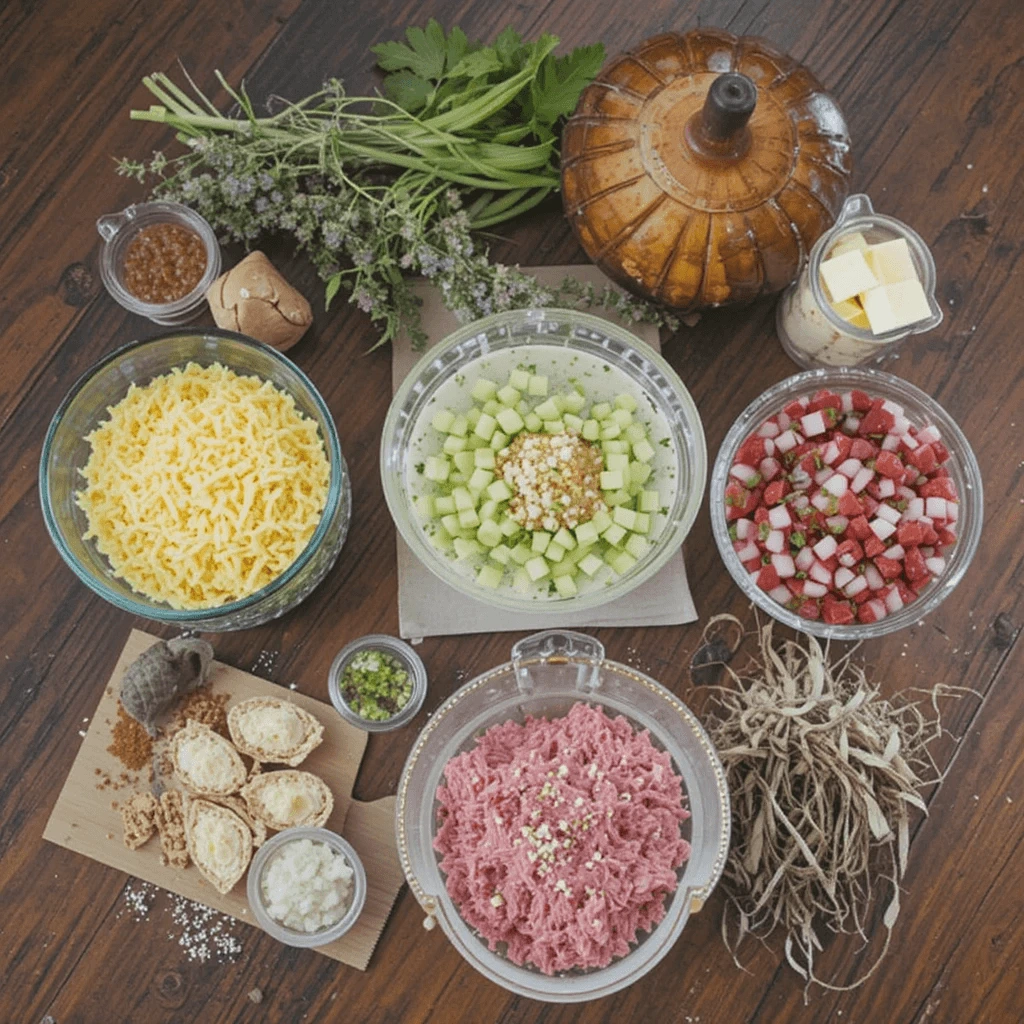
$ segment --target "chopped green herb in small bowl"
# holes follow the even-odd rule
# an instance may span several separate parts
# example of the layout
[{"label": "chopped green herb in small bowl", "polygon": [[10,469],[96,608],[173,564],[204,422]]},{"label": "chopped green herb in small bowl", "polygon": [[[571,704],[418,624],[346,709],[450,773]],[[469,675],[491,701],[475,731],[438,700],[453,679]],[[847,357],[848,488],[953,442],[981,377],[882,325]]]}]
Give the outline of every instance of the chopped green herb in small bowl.
[{"label": "chopped green herb in small bowl", "polygon": [[357,727],[369,731],[383,731],[401,727],[413,718],[421,707],[426,694],[427,676],[422,661],[408,644],[386,635],[369,635],[349,644],[334,658],[329,675],[329,692],[333,705],[346,720]]}]

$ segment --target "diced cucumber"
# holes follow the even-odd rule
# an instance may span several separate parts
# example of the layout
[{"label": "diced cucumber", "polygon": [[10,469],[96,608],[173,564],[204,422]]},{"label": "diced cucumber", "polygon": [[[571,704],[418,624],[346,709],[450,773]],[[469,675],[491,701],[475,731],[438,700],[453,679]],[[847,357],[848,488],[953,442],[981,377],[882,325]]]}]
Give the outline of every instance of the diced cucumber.
[{"label": "diced cucumber", "polygon": [[483,404],[482,408],[482,412],[493,417],[505,407],[495,399],[492,399]]},{"label": "diced cucumber", "polygon": [[485,490],[494,479],[494,474],[491,470],[480,468],[475,468],[471,476],[469,482],[469,488],[471,492],[479,493]]},{"label": "diced cucumber", "polygon": [[541,432],[543,425],[543,421],[535,412],[531,412],[523,418],[525,429],[531,432]]},{"label": "diced cucumber", "polygon": [[489,553],[489,558],[502,565],[508,565],[511,559],[511,549],[502,543],[492,547]]},{"label": "diced cucumber", "polygon": [[614,547],[620,547],[627,534],[626,528],[614,523],[602,534],[602,538]]},{"label": "diced cucumber", "polygon": [[478,406],[474,405],[465,413],[468,429],[474,428],[479,419],[482,414],[482,409]]},{"label": "diced cucumber", "polygon": [[572,413],[566,412],[562,417],[566,429],[580,434],[584,421]]},{"label": "diced cucumber", "polygon": [[591,441],[595,441],[599,439],[600,433],[600,425],[596,419],[588,419],[584,421],[581,432],[584,439]]},{"label": "diced cucumber", "polygon": [[632,534],[625,543],[624,549],[635,558],[639,560],[645,556],[650,547],[650,543],[643,537],[637,534]]},{"label": "diced cucumber", "polygon": [[599,535],[605,531],[613,522],[611,514],[603,510],[598,510],[592,517],[591,522]]},{"label": "diced cucumber", "polygon": [[631,413],[635,411],[637,404],[636,399],[632,396],[628,394],[620,394],[614,399],[614,404],[617,409],[625,410]]},{"label": "diced cucumber", "polygon": [[521,392],[526,391],[529,385],[530,375],[527,371],[516,369],[510,373],[508,382],[509,386],[515,388]]},{"label": "diced cucumber", "polygon": [[418,514],[422,517],[429,519],[435,517],[434,500],[431,495],[418,495],[413,498],[413,505]]},{"label": "diced cucumber", "polygon": [[515,406],[515,410],[522,416],[526,415],[531,411],[532,407],[531,403],[525,399],[521,399]]},{"label": "diced cucumber", "polygon": [[628,455],[619,453],[607,453],[604,458],[604,465],[607,470],[612,471],[618,470],[623,472],[628,470],[630,460]]},{"label": "diced cucumber", "polygon": [[442,482],[448,479],[451,469],[451,465],[446,457],[440,456],[431,456],[426,459],[424,470],[424,474],[427,479],[436,482]]},{"label": "diced cucumber", "polygon": [[466,449],[467,447],[467,438],[454,435],[448,435],[445,439],[443,446],[443,450],[446,454],[453,455]]},{"label": "diced cucumber", "polygon": [[488,499],[481,504],[478,510],[481,520],[492,519],[497,521],[498,502],[492,499]]},{"label": "diced cucumber", "polygon": [[453,546],[457,559],[461,561],[466,560],[478,555],[482,552],[481,546],[473,539],[456,538],[453,543]]},{"label": "diced cucumber", "polygon": [[457,414],[449,427],[449,433],[459,436],[465,436],[469,428],[469,423],[467,415]]},{"label": "diced cucumber", "polygon": [[594,404],[590,412],[591,417],[599,421],[608,417],[612,411],[612,405],[606,402]]},{"label": "diced cucumber", "polygon": [[619,506],[631,504],[632,498],[628,490],[623,488],[608,494],[604,494],[604,499],[607,504],[613,508]]},{"label": "diced cucumber", "polygon": [[548,391],[548,380],[547,376],[535,375],[530,374],[527,389],[529,395],[537,397],[543,397],[547,395]]},{"label": "diced cucumber", "polygon": [[593,577],[600,568],[605,564],[601,558],[590,551],[578,564],[580,569],[589,576]]},{"label": "diced cucumber", "polygon": [[509,440],[509,436],[500,430],[496,430],[492,436],[489,446],[493,451],[498,452],[502,451],[506,446]]},{"label": "diced cucumber", "polygon": [[475,581],[482,586],[491,589],[497,588],[501,583],[503,576],[503,570],[496,566],[486,564],[480,568]]},{"label": "diced cucumber", "polygon": [[602,442],[601,446],[602,450],[605,455],[612,454],[628,454],[630,450],[630,444],[623,440],[607,440]]},{"label": "diced cucumber", "polygon": [[555,578],[555,587],[560,596],[567,598],[574,596],[578,593],[578,589],[572,577],[568,575],[560,575]]},{"label": "diced cucumber", "polygon": [[553,541],[559,544],[565,551],[570,551],[576,547],[576,541],[571,533],[563,526],[554,536]]},{"label": "diced cucumber", "polygon": [[464,529],[473,529],[479,526],[481,522],[479,515],[476,509],[465,509],[458,512],[457,515],[460,525]]},{"label": "diced cucumber", "polygon": [[448,433],[456,418],[455,413],[448,409],[440,409],[434,415],[431,422],[434,429],[442,433]]},{"label": "diced cucumber", "polygon": [[489,441],[497,427],[497,422],[493,416],[487,413],[482,413],[474,429],[476,435],[486,441]]},{"label": "diced cucumber", "polygon": [[441,519],[441,524],[444,530],[452,537],[456,537],[462,535],[462,528],[456,513],[444,515]]},{"label": "diced cucumber", "polygon": [[566,393],[562,396],[564,406],[563,411],[573,414],[578,414],[586,405],[586,397],[577,390],[573,390]]},{"label": "diced cucumber", "polygon": [[649,478],[653,470],[649,463],[637,461],[630,462],[629,475],[630,482],[637,484],[642,486]]},{"label": "diced cucumber", "polygon": [[472,473],[475,467],[475,457],[472,451],[465,451],[454,454],[453,461],[459,472],[467,476]]},{"label": "diced cucumber", "polygon": [[476,539],[485,547],[490,548],[494,548],[502,542],[502,535],[497,523],[489,519],[485,519],[481,523],[477,532]]},{"label": "diced cucumber", "polygon": [[481,448],[485,448],[489,446],[489,443],[473,433],[468,437],[467,444],[467,450],[475,451]]},{"label": "diced cucumber", "polygon": [[624,435],[628,442],[635,443],[647,439],[646,431],[643,425],[634,422],[626,427],[624,431]]},{"label": "diced cucumber", "polygon": [[656,490],[643,490],[639,495],[637,507],[640,512],[651,513],[659,511],[661,506],[660,493]]},{"label": "diced cucumber", "polygon": [[533,557],[533,553],[529,545],[525,543],[521,543],[511,550],[511,558],[513,562],[521,566],[525,566],[528,561]]},{"label": "diced cucumber", "polygon": [[532,585],[532,581],[528,573],[523,569],[519,569],[516,573],[513,582],[513,589],[519,593],[526,594],[530,592]]},{"label": "diced cucumber", "polygon": [[564,432],[565,426],[563,420],[558,419],[556,420],[544,420],[543,425],[544,431],[549,434],[558,434]]},{"label": "diced cucumber", "polygon": [[531,548],[534,553],[541,554],[545,552],[551,541],[551,534],[544,531],[536,531],[532,533]]},{"label": "diced cucumber", "polygon": [[476,468],[481,468],[489,470],[493,470],[495,465],[495,454],[493,450],[488,447],[485,447],[474,450],[474,464]]},{"label": "diced cucumber", "polygon": [[524,421],[521,415],[515,409],[507,408],[500,411],[496,417],[497,422],[503,432],[510,435],[514,434],[523,429],[524,425]]},{"label": "diced cucumber", "polygon": [[476,509],[477,502],[467,488],[459,486],[454,489],[451,495],[455,502],[456,511],[462,511],[468,509]]},{"label": "diced cucumber", "polygon": [[486,492],[491,499],[498,502],[509,500],[513,495],[512,489],[501,479],[496,479],[487,486]]},{"label": "diced cucumber", "polygon": [[504,406],[511,407],[515,407],[522,397],[521,393],[517,388],[507,385],[497,391],[497,398]]},{"label": "diced cucumber", "polygon": [[633,420],[632,414],[630,411],[620,408],[615,408],[611,414],[610,419],[617,423],[623,430],[632,424]]},{"label": "diced cucumber", "polygon": [[638,534],[647,534],[650,529],[651,519],[650,514],[643,512],[637,512],[635,516],[635,523],[632,531]]},{"label": "diced cucumber", "polygon": [[482,377],[477,379],[470,392],[471,396],[478,402],[482,404],[486,402],[494,396],[498,389],[498,385],[493,381]]},{"label": "diced cucumber", "polygon": [[599,537],[600,533],[593,520],[581,524],[575,528],[575,539],[580,546],[595,543]]},{"label": "diced cucumber", "polygon": [[536,582],[543,578],[549,574],[549,564],[543,556],[539,555],[530,559],[524,566],[524,568],[532,581]]},{"label": "diced cucumber", "polygon": [[633,454],[636,459],[643,463],[648,463],[654,458],[655,452],[653,448],[645,438],[644,440],[633,443]]},{"label": "diced cucumber", "polygon": [[621,551],[613,554],[607,559],[608,563],[617,574],[622,575],[629,571],[636,562],[636,560],[628,551]]},{"label": "diced cucumber", "polygon": [[622,471],[616,470],[614,471],[602,471],[600,475],[600,486],[602,490],[617,490],[623,487],[624,483]]},{"label": "diced cucumber", "polygon": [[454,540],[446,531],[438,530],[428,536],[429,542],[431,546],[440,552],[446,554],[453,549]]},{"label": "diced cucumber", "polygon": [[625,507],[620,506],[615,508],[613,516],[613,521],[627,530],[632,530],[634,526],[636,517],[636,512]]},{"label": "diced cucumber", "polygon": [[612,440],[619,437],[621,433],[621,426],[613,420],[603,420],[601,428],[601,440]]},{"label": "diced cucumber", "polygon": [[535,406],[533,410],[542,420],[554,420],[559,418],[561,414],[560,410],[554,399],[550,398]]},{"label": "diced cucumber", "polygon": [[517,536],[521,532],[522,528],[518,522],[509,516],[506,515],[500,524],[500,529],[505,537],[510,538]]},{"label": "diced cucumber", "polygon": [[457,511],[454,499],[449,495],[438,495],[433,498],[434,515],[440,517],[449,514],[453,514]]},{"label": "diced cucumber", "polygon": [[561,562],[566,553],[566,549],[559,544],[552,540],[547,546],[544,552],[544,557],[551,562]]}]

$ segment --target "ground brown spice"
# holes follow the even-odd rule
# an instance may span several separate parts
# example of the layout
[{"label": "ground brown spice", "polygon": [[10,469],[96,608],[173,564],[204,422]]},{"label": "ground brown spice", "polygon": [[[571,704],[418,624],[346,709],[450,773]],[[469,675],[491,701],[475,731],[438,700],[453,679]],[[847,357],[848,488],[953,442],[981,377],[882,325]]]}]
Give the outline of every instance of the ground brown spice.
[{"label": "ground brown spice", "polygon": [[130,243],[125,254],[123,274],[124,286],[133,295],[144,302],[158,304],[173,302],[189,294],[199,283],[206,269],[207,260],[205,246],[198,233],[179,225],[164,222],[141,230]]},{"label": "ground brown spice", "polygon": [[168,735],[172,735],[187,724],[191,720],[207,726],[224,737],[229,738],[226,706],[231,694],[225,693],[214,693],[207,687],[202,687],[182,697],[176,708],[173,722]]},{"label": "ground brown spice", "polygon": [[153,752],[153,741],[142,725],[128,715],[118,703],[116,720],[111,729],[111,743],[106,750],[112,754],[127,768],[134,771],[142,770],[151,763]]}]

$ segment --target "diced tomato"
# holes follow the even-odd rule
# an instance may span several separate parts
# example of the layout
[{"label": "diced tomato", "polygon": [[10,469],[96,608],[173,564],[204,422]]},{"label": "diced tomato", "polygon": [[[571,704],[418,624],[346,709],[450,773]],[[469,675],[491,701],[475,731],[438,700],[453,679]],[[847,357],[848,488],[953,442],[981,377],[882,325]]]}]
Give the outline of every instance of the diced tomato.
[{"label": "diced tomato", "polygon": [[757,468],[767,455],[765,439],[757,435],[753,435],[746,440],[739,450],[734,461]]},{"label": "diced tomato", "polygon": [[874,609],[867,603],[861,605],[858,611],[858,619],[861,623],[868,624],[878,621]]},{"label": "diced tomato", "polygon": [[933,441],[932,446],[937,460],[940,464],[945,462],[950,458],[950,453],[947,447],[940,441]]},{"label": "diced tomato", "polygon": [[755,524],[760,525],[760,524],[768,521],[769,516],[769,512],[767,508],[763,506],[757,508],[754,514],[754,520]]},{"label": "diced tomato", "polygon": [[851,567],[863,559],[864,555],[864,551],[860,543],[854,539],[845,539],[837,548],[835,555],[840,564],[849,567]]},{"label": "diced tomato", "polygon": [[775,480],[767,485],[764,492],[764,504],[771,506],[779,504],[791,490],[789,482],[785,480]]},{"label": "diced tomato", "polygon": [[895,422],[894,416],[882,407],[881,400],[878,400],[864,416],[858,428],[858,433],[863,436],[877,434],[885,434],[890,432]]},{"label": "diced tomato", "polygon": [[865,517],[873,517],[878,507],[879,502],[868,494],[863,494],[860,499],[864,508]]},{"label": "diced tomato", "polygon": [[806,599],[797,610],[797,614],[803,618],[807,619],[816,620],[820,618],[820,609],[817,601],[813,599]]},{"label": "diced tomato", "polygon": [[898,543],[905,548],[914,547],[922,543],[924,538],[924,525],[918,521],[914,520],[899,524],[896,535]]},{"label": "diced tomato", "polygon": [[912,588],[905,582],[903,578],[897,578],[895,582],[896,587],[904,604],[908,604],[918,596],[917,591]]},{"label": "diced tomato", "polygon": [[858,459],[862,462],[875,456],[878,451],[878,447],[868,440],[859,437],[852,439],[848,457]]},{"label": "diced tomato", "polygon": [[798,419],[806,413],[806,407],[804,403],[798,400],[795,400],[788,403],[783,410],[791,419]]},{"label": "diced tomato", "polygon": [[925,564],[925,560],[919,549],[915,547],[907,550],[904,560],[904,569],[909,580],[916,583],[929,575],[929,572]]},{"label": "diced tomato", "polygon": [[826,623],[840,625],[848,624],[854,621],[854,614],[852,606],[846,601],[828,600],[831,595],[827,595],[822,604],[822,618]]},{"label": "diced tomato", "polygon": [[864,511],[862,503],[852,491],[848,490],[839,498],[838,509],[839,514],[852,518],[863,515]]},{"label": "diced tomato", "polygon": [[908,460],[911,463],[919,470],[921,474],[927,474],[933,471],[937,467],[938,463],[934,449],[930,444],[921,445],[909,453]]},{"label": "diced tomato", "polygon": [[897,560],[882,556],[878,556],[874,560],[876,567],[885,580],[892,580],[898,578],[903,572],[902,564]]},{"label": "diced tomato", "polygon": [[807,406],[807,412],[812,412],[830,408],[840,412],[842,405],[841,397],[825,390],[816,393],[812,397]]},{"label": "diced tomato", "polygon": [[831,440],[836,444],[838,451],[838,456],[832,465],[837,465],[850,457],[850,453],[854,440],[848,436],[842,433],[835,433]]},{"label": "diced tomato", "polygon": [[840,566],[838,557],[834,554],[821,561],[821,563],[829,572],[834,573]]},{"label": "diced tomato", "polygon": [[924,533],[922,543],[924,545],[935,545],[938,541],[938,534],[934,527],[927,524],[923,524]]},{"label": "diced tomato", "polygon": [[854,389],[851,394],[853,409],[858,412],[866,412],[872,408],[872,400],[865,392]]},{"label": "diced tomato", "polygon": [[944,546],[953,545],[956,541],[956,535],[952,531],[945,527],[937,528],[938,539],[938,543]]},{"label": "diced tomato", "polygon": [[805,581],[801,579],[791,578],[787,578],[784,583],[793,595],[802,595]]},{"label": "diced tomato", "polygon": [[868,537],[873,536],[868,520],[865,516],[858,516],[850,521],[847,530],[847,534],[851,537],[864,542]]},{"label": "diced tomato", "polygon": [[935,476],[918,488],[918,495],[923,498],[932,497],[942,497],[947,500],[958,501],[958,496],[955,485],[950,478]]},{"label": "diced tomato", "polygon": [[867,587],[857,593],[852,599],[856,605],[860,605],[872,599],[875,593]]},{"label": "diced tomato", "polygon": [[870,537],[866,538],[864,544],[864,552],[867,557],[872,558],[882,554],[886,549],[884,543],[876,536],[872,533]]},{"label": "diced tomato", "polygon": [[776,570],[773,565],[767,565],[762,568],[758,574],[757,583],[758,587],[766,592],[774,589],[780,585],[781,581]]},{"label": "diced tomato", "polygon": [[893,480],[899,480],[903,478],[905,471],[905,466],[895,453],[888,451],[880,451],[876,457],[875,462],[875,468],[876,472]]}]

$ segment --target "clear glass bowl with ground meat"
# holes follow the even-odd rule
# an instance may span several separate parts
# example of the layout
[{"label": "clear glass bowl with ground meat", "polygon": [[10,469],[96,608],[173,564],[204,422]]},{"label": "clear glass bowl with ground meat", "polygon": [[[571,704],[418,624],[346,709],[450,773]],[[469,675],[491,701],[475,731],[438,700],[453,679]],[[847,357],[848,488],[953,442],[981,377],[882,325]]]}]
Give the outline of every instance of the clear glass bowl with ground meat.
[{"label": "clear glass bowl with ground meat", "polygon": [[[283,615],[307,597],[334,565],[346,537],[351,517],[351,483],[331,412],[311,380],[285,356],[270,347],[229,331],[205,329],[183,329],[127,345],[103,357],[74,384],[51,420],[41,453],[39,483],[43,519],[56,549],[81,582],[118,609],[149,619],[204,631],[247,629]],[[86,515],[75,500],[92,449],[86,437],[109,415],[108,410],[122,400],[133,384],[141,386],[191,362],[207,367],[217,362],[240,375],[260,377],[293,398],[297,409],[316,424],[329,467],[328,487],[320,520],[305,547],[283,572],[260,589],[235,601],[201,609],[177,609],[133,590],[125,580],[115,575],[107,558],[98,549],[94,541],[84,539],[88,526]]]},{"label": "clear glass bowl with ground meat", "polygon": [[412,648],[401,640],[385,635],[367,635],[343,647],[332,663],[328,679],[329,696],[333,705],[346,721],[358,728],[371,732],[386,732],[403,727],[413,719],[422,706],[426,695],[428,679],[424,663]]},{"label": "clear glass bowl with ground meat", "polygon": [[213,228],[201,215],[181,204],[165,201],[154,201],[129,206],[119,213],[106,215],[97,221],[97,229],[104,241],[100,256],[100,273],[107,291],[125,309],[165,326],[177,326],[193,320],[204,308],[206,293],[221,272],[221,253]]},{"label": "clear glass bowl with ground meat", "polygon": [[[622,597],[655,575],[679,549],[695,519],[702,498],[706,476],[706,446],[699,413],[685,386],[661,355],[626,330],[606,320],[576,311],[552,309],[503,312],[468,325],[430,349],[410,372],[393,399],[383,429],[380,461],[384,495],[402,540],[433,573],[451,587],[492,606],[515,612],[569,613],[595,608]],[[437,412],[462,412],[473,402],[472,388],[489,379],[502,384],[525,366],[546,380],[552,396],[578,390],[589,409],[622,400],[649,436],[651,476],[644,488],[654,488],[656,501],[649,528],[636,554],[613,567],[608,559],[593,575],[580,573],[567,594],[556,588],[556,571],[533,588],[519,590],[509,581],[515,570],[510,564],[499,586],[482,586],[481,578],[489,569],[487,553],[463,558],[457,548],[455,554],[439,548],[436,522],[423,520],[421,501],[432,496],[431,461],[448,450],[433,424]],[[585,515],[576,522],[557,523],[571,532],[589,520]],[[494,455],[498,472],[513,445]],[[516,493],[508,504],[509,515],[520,494]],[[527,543],[525,529],[517,543]]]},{"label": "clear glass bowl with ground meat", "polygon": [[[551,1002],[581,1002],[607,996],[637,981],[668,955],[690,917],[702,908],[721,877],[728,851],[731,817],[729,794],[722,765],[698,718],[672,693],[640,670],[606,659],[602,645],[592,637],[571,631],[549,630],[523,639],[512,648],[512,660],[483,674],[461,687],[431,715],[406,761],[397,791],[396,827],[400,860],[412,892],[427,916],[428,929],[436,923],[468,963],[492,981],[516,994]],[[528,963],[520,966],[495,950],[467,923],[450,895],[434,841],[438,833],[438,788],[445,780],[445,769],[454,757],[475,747],[483,732],[508,722],[523,723],[526,717],[562,718],[580,701],[599,708],[610,717],[624,716],[635,734],[647,729],[653,747],[670,755],[672,770],[680,777],[689,818],[681,825],[681,837],[690,843],[689,857],[676,871],[676,888],[664,897],[665,915],[649,932],[639,931],[627,954],[614,959],[606,966],[547,975]],[[503,798],[489,778],[486,788],[498,808]]]}]

